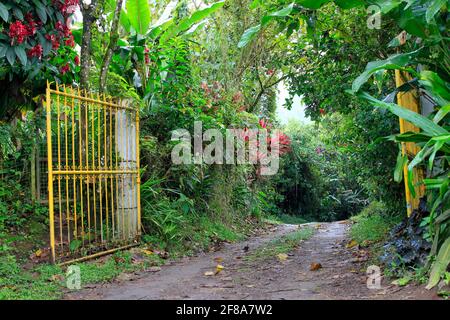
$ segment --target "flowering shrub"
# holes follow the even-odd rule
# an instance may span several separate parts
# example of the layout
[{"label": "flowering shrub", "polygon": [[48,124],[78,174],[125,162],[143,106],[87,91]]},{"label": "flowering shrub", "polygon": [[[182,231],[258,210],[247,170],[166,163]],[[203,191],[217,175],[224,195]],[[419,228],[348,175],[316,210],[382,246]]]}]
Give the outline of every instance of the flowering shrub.
[{"label": "flowering shrub", "polygon": [[71,17],[79,4],[79,0],[2,0],[0,4],[0,80],[5,79],[9,73],[9,79],[16,75],[22,78],[25,74],[29,80],[37,79],[41,80],[57,78],[62,81],[73,81],[74,72],[79,64],[79,58],[74,48],[75,44],[73,36],[69,27]]}]

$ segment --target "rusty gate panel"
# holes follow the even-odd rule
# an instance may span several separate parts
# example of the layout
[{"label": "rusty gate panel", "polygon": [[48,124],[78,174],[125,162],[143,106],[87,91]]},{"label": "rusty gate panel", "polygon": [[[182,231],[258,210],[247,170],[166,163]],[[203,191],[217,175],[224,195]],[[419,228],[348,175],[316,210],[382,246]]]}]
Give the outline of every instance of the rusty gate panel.
[{"label": "rusty gate panel", "polygon": [[117,101],[113,98],[85,93],[71,87],[55,85],[54,90],[48,83],[46,97],[47,156],[48,184],[48,197],[50,228],[50,245],[54,262],[66,262],[75,260],[86,259],[134,245],[138,242],[141,230],[139,156],[139,108],[130,106],[126,101]]}]

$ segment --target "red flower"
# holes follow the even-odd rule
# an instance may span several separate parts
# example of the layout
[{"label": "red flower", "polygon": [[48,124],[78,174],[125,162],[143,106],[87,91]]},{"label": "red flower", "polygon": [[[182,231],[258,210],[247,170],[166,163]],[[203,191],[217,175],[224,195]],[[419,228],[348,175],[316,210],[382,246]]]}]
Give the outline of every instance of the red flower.
[{"label": "red flower", "polygon": [[268,129],[268,122],[264,119],[260,119],[259,122],[259,126],[260,124],[261,128]]},{"label": "red flower", "polygon": [[33,16],[31,12],[28,12],[27,14],[26,12],[25,19],[27,22],[33,21]]},{"label": "red flower", "polygon": [[70,67],[69,64],[64,65],[66,66],[61,67],[60,71],[62,75],[63,75],[68,72],[70,71]]},{"label": "red flower", "polygon": [[67,46],[74,47],[75,45],[73,36],[72,35],[65,41],[65,45]]},{"label": "red flower", "polygon": [[18,45],[24,42],[25,38],[29,35],[29,31],[27,27],[20,21],[16,21],[10,25],[10,29],[8,34],[11,39],[11,45],[13,45],[15,40],[16,40]]},{"label": "red flower", "polygon": [[322,107],[319,111],[321,115],[325,115],[326,113],[326,112]]},{"label": "red flower", "polygon": [[41,58],[43,53],[43,49],[41,45],[39,44],[35,46],[28,51],[28,56],[31,57],[36,57],[40,59]]},{"label": "red flower", "polygon": [[44,37],[46,37],[46,39],[52,42],[52,49],[58,50],[57,49],[59,48],[60,44],[59,39],[55,34],[51,34],[51,35],[48,34]]},{"label": "red flower", "polygon": [[[280,155],[284,154],[290,151],[291,147],[290,148],[291,143],[290,139],[286,134],[279,132],[277,132],[272,138],[268,139],[268,144],[270,143],[272,153],[274,151],[278,151]],[[278,143],[278,146],[276,147],[273,146],[274,143]]]},{"label": "red flower", "polygon": [[74,62],[76,65],[80,65],[80,61],[79,56],[75,56],[74,61]]},{"label": "red flower", "polygon": [[29,20],[29,25],[27,27],[28,34],[31,36],[31,35],[35,35],[37,28],[37,23],[35,21],[31,20],[30,22]]},{"label": "red flower", "polygon": [[146,65],[150,64],[150,59],[149,54],[150,50],[147,48],[145,48],[145,64],[148,64]]},{"label": "red flower", "polygon": [[55,29],[61,32],[64,32],[64,26],[62,22],[61,21],[57,21],[55,25]]}]

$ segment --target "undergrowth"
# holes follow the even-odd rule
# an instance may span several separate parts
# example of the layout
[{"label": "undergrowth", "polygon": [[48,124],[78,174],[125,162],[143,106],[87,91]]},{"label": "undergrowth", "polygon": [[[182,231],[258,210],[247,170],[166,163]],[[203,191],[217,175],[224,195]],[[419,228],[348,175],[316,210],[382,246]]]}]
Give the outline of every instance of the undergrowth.
[{"label": "undergrowth", "polygon": [[[66,292],[69,292],[66,285],[66,268],[55,265],[47,264],[38,265],[29,270],[23,270],[22,266],[13,255],[5,255],[0,258],[0,300],[48,300],[61,299]],[[146,256],[138,261],[133,261],[133,251],[125,251],[123,252],[118,252],[110,256],[88,262],[73,264],[80,267],[81,287],[89,284],[102,283],[111,281],[124,272],[130,272],[144,269],[150,266],[160,265],[164,262],[157,255]]]},{"label": "undergrowth", "polygon": [[350,220],[354,223],[351,228],[350,233],[351,237],[359,244],[364,246],[369,244],[378,242],[384,239],[393,226],[401,221],[401,216],[393,216],[386,213],[386,208],[384,204],[380,202],[373,202],[357,215],[352,217]]}]

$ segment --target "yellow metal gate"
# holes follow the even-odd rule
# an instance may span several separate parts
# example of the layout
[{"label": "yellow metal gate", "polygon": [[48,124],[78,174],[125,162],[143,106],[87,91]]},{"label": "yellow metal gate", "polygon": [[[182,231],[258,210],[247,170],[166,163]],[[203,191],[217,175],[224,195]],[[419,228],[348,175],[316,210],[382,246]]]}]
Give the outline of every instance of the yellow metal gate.
[{"label": "yellow metal gate", "polygon": [[87,93],[70,87],[55,85],[54,89],[48,83],[46,95],[46,115],[49,217],[50,225],[50,244],[53,262],[63,262],[86,259],[135,245],[139,238],[141,230],[139,156],[139,108],[130,106],[126,101],[113,102],[112,98]]}]

